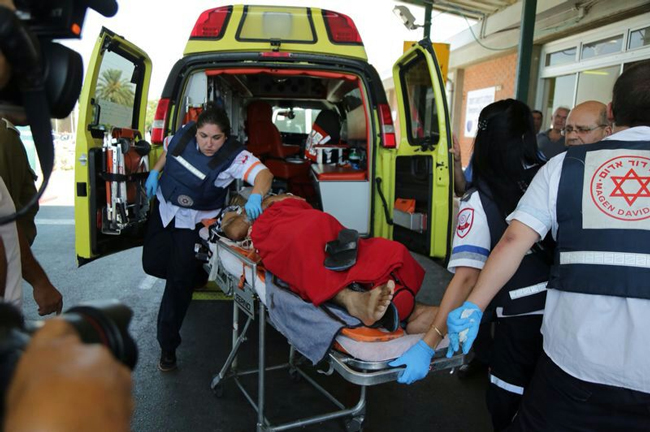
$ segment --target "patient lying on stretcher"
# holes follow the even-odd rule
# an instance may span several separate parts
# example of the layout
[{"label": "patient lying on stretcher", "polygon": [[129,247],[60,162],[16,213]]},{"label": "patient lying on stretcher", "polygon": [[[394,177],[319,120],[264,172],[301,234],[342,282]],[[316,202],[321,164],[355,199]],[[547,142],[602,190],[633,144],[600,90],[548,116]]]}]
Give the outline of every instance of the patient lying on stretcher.
[{"label": "patient lying on stretcher", "polygon": [[242,205],[226,208],[220,219],[219,231],[226,237],[234,241],[241,241],[250,237],[266,269],[287,283],[294,292],[317,306],[326,301],[331,301],[346,308],[349,314],[360,319],[366,326],[381,326],[393,331],[401,321],[407,321],[407,333],[425,333],[433,321],[436,308],[415,303],[414,297],[420,287],[425,273],[402,244],[384,239],[358,239],[357,263],[346,271],[334,271],[326,269],[323,264],[326,257],[325,244],[335,239],[343,227],[331,215],[314,209],[301,198],[291,195],[276,195],[265,198],[262,204],[264,211],[254,225],[249,222]]}]

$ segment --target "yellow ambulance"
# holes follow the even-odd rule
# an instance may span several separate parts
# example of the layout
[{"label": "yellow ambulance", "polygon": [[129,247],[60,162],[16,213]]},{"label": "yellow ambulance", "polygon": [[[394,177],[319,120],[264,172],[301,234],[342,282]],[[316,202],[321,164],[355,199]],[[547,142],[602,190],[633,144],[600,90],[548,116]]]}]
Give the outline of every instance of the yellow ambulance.
[{"label": "yellow ambulance", "polygon": [[[99,36],[83,83],[76,148],[75,183],[76,254],[80,265],[107,254],[141,244],[150,206],[143,188],[147,173],[161,153],[163,140],[197,115],[207,102],[226,109],[232,124],[232,133],[269,167],[275,176],[274,191],[287,191],[306,196],[311,204],[336,217],[346,227],[355,229],[363,236],[379,236],[403,242],[411,251],[442,260],[449,254],[453,205],[451,143],[451,134],[443,79],[431,44],[427,39],[415,45],[395,62],[393,70],[401,135],[398,140],[381,78],[368,60],[360,34],[351,18],[343,14],[319,8],[233,5],[206,10],[198,17],[182,56],[171,69],[158,103],[151,131],[144,128],[152,63],[147,54],[123,37],[103,28]],[[330,142],[319,147],[314,159],[305,158],[305,144],[320,113],[326,111],[336,113],[338,131]],[[268,131],[259,139],[260,130]]]}]

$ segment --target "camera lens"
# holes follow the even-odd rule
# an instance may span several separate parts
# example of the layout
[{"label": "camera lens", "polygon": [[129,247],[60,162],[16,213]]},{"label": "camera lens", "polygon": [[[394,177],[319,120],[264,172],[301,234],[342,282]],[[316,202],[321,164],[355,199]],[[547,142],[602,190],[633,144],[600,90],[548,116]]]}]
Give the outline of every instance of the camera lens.
[{"label": "camera lens", "polygon": [[137,348],[134,341],[128,333],[128,326],[133,314],[129,308],[115,300],[108,300],[89,303],[76,306],[68,310],[62,317],[68,322],[75,327],[82,341],[86,343],[99,343],[107,347],[117,359],[131,369],[135,367],[137,360]]}]

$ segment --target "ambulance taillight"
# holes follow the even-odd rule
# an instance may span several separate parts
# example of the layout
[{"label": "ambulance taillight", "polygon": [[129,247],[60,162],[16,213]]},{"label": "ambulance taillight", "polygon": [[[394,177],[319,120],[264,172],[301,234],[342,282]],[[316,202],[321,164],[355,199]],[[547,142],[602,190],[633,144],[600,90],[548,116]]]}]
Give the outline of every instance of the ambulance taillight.
[{"label": "ambulance taillight", "polygon": [[152,144],[162,144],[165,134],[165,129],[167,125],[167,115],[170,101],[167,97],[159,100],[152,125],[151,138]]},{"label": "ambulance taillight", "polygon": [[362,45],[362,39],[352,19],[346,15],[336,12],[325,10],[322,11],[329,38],[332,43],[353,44],[357,44]]},{"label": "ambulance taillight", "polygon": [[206,10],[200,15],[190,35],[190,39],[220,39],[223,35],[227,26],[228,20],[232,11],[232,6],[227,6]]},{"label": "ambulance taillight", "polygon": [[386,148],[396,148],[397,144],[394,125],[389,105],[387,104],[379,104],[378,106],[381,125],[382,146]]}]

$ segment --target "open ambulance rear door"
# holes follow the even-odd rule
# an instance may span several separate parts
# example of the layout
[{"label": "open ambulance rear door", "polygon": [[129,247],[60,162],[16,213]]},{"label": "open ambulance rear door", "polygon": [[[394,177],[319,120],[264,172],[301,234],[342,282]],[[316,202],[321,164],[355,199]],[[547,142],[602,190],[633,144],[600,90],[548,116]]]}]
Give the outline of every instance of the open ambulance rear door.
[{"label": "open ambulance rear door", "polygon": [[86,74],[80,99],[78,129],[76,140],[75,184],[75,229],[78,264],[82,265],[101,256],[142,244],[145,221],[148,215],[149,205],[143,186],[149,170],[150,146],[145,140],[145,117],[148,91],[152,66],[150,58],[144,51],[107,29],[103,28],[96,43]]},{"label": "open ambulance rear door", "polygon": [[[382,147],[378,149],[375,201],[375,226],[380,229],[376,234],[402,242],[412,251],[435,258],[447,259],[452,237],[453,186],[452,155],[448,151],[452,144],[451,131],[444,84],[432,45],[428,39],[416,44],[394,64],[393,73],[399,118],[399,140],[396,151]],[[387,216],[392,219],[392,225],[381,220]],[[384,217],[378,210],[379,205],[384,207]]]}]

